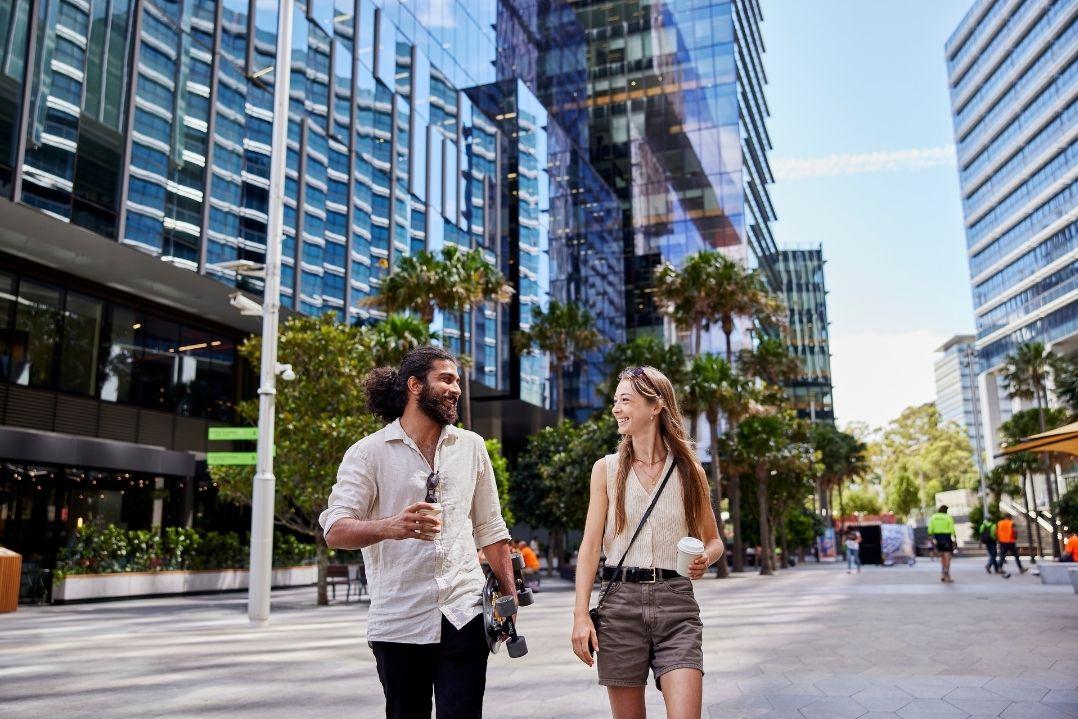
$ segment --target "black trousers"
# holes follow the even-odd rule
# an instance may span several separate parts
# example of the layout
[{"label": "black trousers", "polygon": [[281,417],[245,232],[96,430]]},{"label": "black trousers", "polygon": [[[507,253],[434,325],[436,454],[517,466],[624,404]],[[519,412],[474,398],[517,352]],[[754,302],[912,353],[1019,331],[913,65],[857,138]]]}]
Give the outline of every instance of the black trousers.
[{"label": "black trousers", "polygon": [[436,644],[409,644],[389,642],[370,642],[385,695],[387,719],[430,719],[432,708],[432,691],[437,710],[437,719],[481,719],[489,649],[484,636],[483,616],[479,615],[458,631],[446,618],[442,616],[441,641]]},{"label": "black trousers", "polygon": [[996,540],[988,540],[984,542],[987,551],[988,559],[986,564],[986,568],[994,571],[999,574],[1001,571],[997,554],[997,544]]},{"label": "black trousers", "polygon": [[999,566],[1002,571],[1003,568],[1008,554],[1013,555],[1017,567],[1021,570],[1023,567],[1016,548],[1016,543],[999,542],[1000,549],[999,556]]}]

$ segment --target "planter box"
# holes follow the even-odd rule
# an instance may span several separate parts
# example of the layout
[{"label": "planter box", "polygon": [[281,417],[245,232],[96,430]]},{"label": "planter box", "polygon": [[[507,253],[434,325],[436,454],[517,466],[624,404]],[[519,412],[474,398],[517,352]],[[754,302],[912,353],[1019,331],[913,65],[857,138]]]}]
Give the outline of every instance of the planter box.
[{"label": "planter box", "polygon": [[1078,594],[1078,567],[1072,567],[1068,572],[1070,582],[1074,590],[1075,594]]},{"label": "planter box", "polygon": [[1070,583],[1068,576],[1068,570],[1074,566],[1073,563],[1039,562],[1038,566],[1042,583],[1049,585],[1066,585]]},{"label": "planter box", "polygon": [[[53,585],[53,602],[65,602],[228,591],[241,590],[248,587],[249,577],[248,569],[227,570],[190,570],[69,575]],[[317,580],[317,565],[273,569],[271,582],[273,587],[289,587],[315,584]]]}]

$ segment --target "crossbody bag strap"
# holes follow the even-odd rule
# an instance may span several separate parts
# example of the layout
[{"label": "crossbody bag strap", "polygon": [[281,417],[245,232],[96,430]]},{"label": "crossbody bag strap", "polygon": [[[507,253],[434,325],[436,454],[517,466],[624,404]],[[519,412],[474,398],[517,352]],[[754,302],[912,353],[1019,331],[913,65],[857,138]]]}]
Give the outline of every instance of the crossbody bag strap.
[{"label": "crossbody bag strap", "polygon": [[598,600],[597,607],[601,607],[610,588],[615,582],[627,556],[633,544],[642,530],[645,523],[652,512],[662,492],[676,467],[676,462],[672,462],[671,466],[643,515],[625,551],[621,557],[614,571],[613,577],[607,585],[602,591]]}]

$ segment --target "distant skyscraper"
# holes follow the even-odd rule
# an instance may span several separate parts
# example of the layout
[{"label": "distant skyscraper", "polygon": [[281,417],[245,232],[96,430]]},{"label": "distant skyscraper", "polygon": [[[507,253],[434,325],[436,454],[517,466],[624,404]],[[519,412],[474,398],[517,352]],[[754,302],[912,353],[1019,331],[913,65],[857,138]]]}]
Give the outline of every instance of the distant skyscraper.
[{"label": "distant skyscraper", "polygon": [[1078,4],[1072,0],[977,0],[946,43],[947,72],[952,104],[976,325],[976,345],[981,362],[980,382],[985,438],[993,446],[1003,411],[998,375],[1008,355],[1023,342],[1039,341],[1066,355],[1078,348],[1078,135]]},{"label": "distant skyscraper", "polygon": [[817,421],[834,421],[830,364],[829,339],[823,253],[822,247],[814,249],[783,249],[774,254],[772,264],[781,284],[780,296],[785,300],[788,309],[787,326],[782,332],[790,353],[801,361],[803,370],[801,376],[787,384],[788,393],[800,417]]},{"label": "distant skyscraper", "polygon": [[[942,354],[935,362],[936,405],[943,423],[957,423],[968,435],[971,447],[978,447],[978,438],[974,412],[974,385],[978,369],[971,353],[974,339],[974,335],[957,335],[951,338],[935,351]],[[971,358],[975,366],[970,368]]]},{"label": "distant skyscraper", "polygon": [[[663,322],[650,293],[655,266],[667,261],[679,266],[687,256],[714,247],[753,266],[776,250],[770,226],[775,217],[766,186],[773,181],[767,158],[770,149],[760,27],[762,16],[758,0],[647,2],[612,3],[606,0],[569,0],[588,34],[588,99],[592,164],[614,191],[621,206],[625,280],[626,330],[630,336],[662,333]],[[705,347],[721,348],[721,337],[705,338]]]}]

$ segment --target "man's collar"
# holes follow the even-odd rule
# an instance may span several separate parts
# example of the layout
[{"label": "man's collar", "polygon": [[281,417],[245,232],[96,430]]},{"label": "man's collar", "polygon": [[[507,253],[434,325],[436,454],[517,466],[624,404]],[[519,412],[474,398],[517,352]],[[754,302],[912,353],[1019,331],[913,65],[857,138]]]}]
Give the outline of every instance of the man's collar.
[{"label": "man's collar", "polygon": [[[385,442],[396,440],[403,441],[411,439],[403,428],[400,417],[385,427],[384,437],[383,438]],[[439,444],[443,441],[454,438],[458,435],[458,428],[453,425],[445,425],[442,429],[439,438]]]}]

